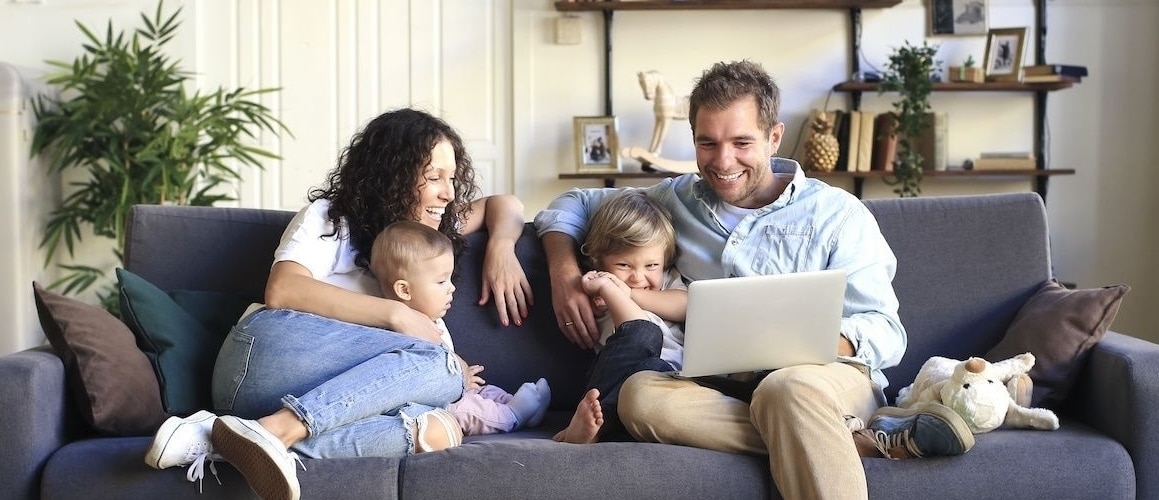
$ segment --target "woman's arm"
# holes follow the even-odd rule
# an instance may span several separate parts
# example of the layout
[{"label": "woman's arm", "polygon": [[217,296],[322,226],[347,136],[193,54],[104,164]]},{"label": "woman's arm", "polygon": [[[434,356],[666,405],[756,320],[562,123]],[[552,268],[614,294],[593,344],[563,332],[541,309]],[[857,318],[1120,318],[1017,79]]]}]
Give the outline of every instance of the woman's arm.
[{"label": "woman's arm", "polygon": [[347,290],[315,279],[305,267],[293,261],[279,261],[272,267],[265,291],[266,306],[275,309],[292,309],[352,323],[387,329],[439,344],[441,333],[430,318],[399,302]]},{"label": "woman's arm", "polygon": [[522,234],[525,224],[523,203],[514,195],[491,195],[472,202],[472,211],[462,228],[464,234],[476,231],[485,226],[489,233],[484,258],[481,291],[478,304],[484,306],[493,296],[501,325],[506,326],[513,323],[520,326],[528,314],[528,308],[533,302],[532,291],[524,271],[515,254],[515,244]]}]

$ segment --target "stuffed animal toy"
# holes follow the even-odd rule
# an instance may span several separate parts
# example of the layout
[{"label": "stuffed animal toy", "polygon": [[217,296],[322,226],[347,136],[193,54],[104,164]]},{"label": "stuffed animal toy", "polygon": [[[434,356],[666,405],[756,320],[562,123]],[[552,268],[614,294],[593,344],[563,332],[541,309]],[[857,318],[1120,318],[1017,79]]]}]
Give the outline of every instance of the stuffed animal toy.
[{"label": "stuffed animal toy", "polygon": [[1032,353],[1026,353],[993,364],[976,356],[964,361],[935,356],[926,361],[920,369],[913,384],[899,390],[897,406],[907,408],[922,402],[937,402],[949,407],[962,416],[974,433],[985,433],[1005,424],[1009,427],[1054,430],[1059,427],[1058,418],[1052,411],[1042,408],[1028,408],[1031,383],[1027,373],[1036,361]]}]

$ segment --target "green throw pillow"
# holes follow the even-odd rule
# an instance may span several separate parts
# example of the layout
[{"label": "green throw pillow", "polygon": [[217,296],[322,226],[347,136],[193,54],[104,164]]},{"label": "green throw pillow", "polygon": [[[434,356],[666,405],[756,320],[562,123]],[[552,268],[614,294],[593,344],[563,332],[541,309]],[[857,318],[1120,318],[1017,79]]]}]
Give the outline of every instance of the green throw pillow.
[{"label": "green throw pillow", "polygon": [[217,292],[195,291],[178,291],[166,292],[126,269],[116,269],[120,290],[122,318],[135,335],[138,345],[152,364],[160,386],[163,404],[167,412],[176,415],[187,415],[202,409],[212,409],[211,380],[218,351],[231,326],[236,322],[248,304],[239,298]]}]

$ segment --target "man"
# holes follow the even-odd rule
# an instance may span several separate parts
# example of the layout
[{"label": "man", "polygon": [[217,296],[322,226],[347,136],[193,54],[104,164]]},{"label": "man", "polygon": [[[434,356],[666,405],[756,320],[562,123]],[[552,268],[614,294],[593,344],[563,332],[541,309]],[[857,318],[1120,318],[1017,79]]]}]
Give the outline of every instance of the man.
[{"label": "man", "polygon": [[[702,75],[690,96],[690,119],[700,174],[681,175],[643,190],[671,210],[681,252],[675,264],[686,280],[809,271],[838,268],[847,270],[847,285],[837,361],[826,365],[800,365],[770,372],[734,375],[732,380],[686,378],[654,372],[637,372],[622,387],[619,411],[625,426],[636,439],[742,453],[769,454],[772,478],[784,498],[864,498],[868,496],[861,456],[902,458],[966,453],[974,444],[973,437],[962,419],[944,406],[932,404],[909,410],[880,406],[887,381],[880,370],[898,364],[906,346],[906,334],[897,314],[898,304],[892,283],[897,261],[873,217],[859,200],[846,192],[805,176],[796,161],[774,157],[783,138],[784,124],[778,121],[780,90],[759,64],[742,61],[716,64]],[[588,215],[612,190],[572,190],[557,198],[535,221],[546,250],[552,278],[553,303],[559,325],[571,342],[591,348],[597,336],[590,300],[582,294],[575,241],[582,241]],[[653,298],[649,292],[633,290],[631,297],[647,310]]]}]

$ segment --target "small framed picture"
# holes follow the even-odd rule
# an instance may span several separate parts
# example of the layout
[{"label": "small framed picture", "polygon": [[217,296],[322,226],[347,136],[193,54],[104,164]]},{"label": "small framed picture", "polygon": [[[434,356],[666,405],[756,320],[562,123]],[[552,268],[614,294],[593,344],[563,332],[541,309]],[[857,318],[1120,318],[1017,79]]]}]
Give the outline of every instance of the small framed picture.
[{"label": "small framed picture", "polygon": [[989,30],[986,44],[984,66],[986,81],[1020,81],[1022,76],[1023,57],[1027,28],[1021,27],[1019,28],[1002,28]]},{"label": "small framed picture", "polygon": [[616,117],[610,116],[573,117],[575,145],[576,172],[581,173],[605,173],[618,172],[620,168],[617,122]]},{"label": "small framed picture", "polygon": [[928,11],[930,36],[982,36],[987,34],[988,28],[988,0],[929,0]]}]

